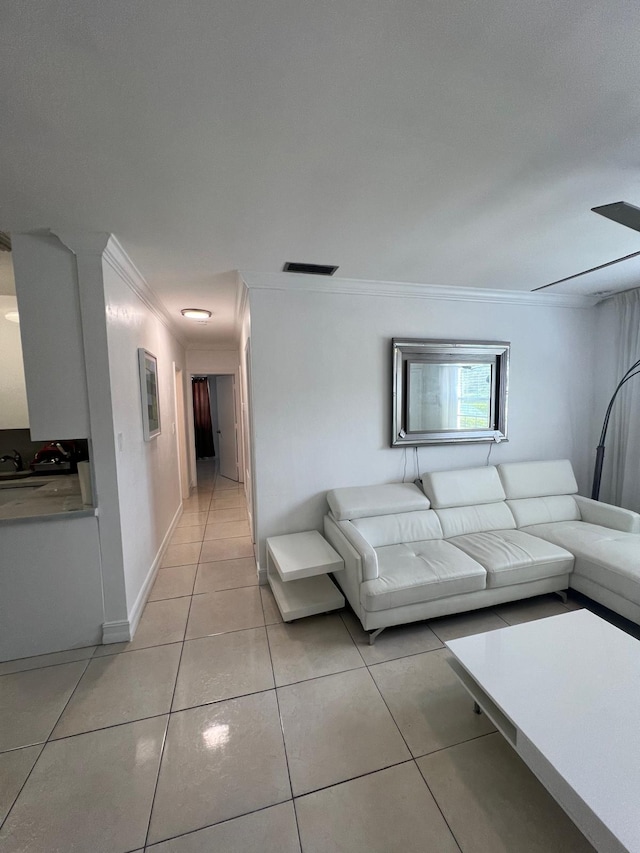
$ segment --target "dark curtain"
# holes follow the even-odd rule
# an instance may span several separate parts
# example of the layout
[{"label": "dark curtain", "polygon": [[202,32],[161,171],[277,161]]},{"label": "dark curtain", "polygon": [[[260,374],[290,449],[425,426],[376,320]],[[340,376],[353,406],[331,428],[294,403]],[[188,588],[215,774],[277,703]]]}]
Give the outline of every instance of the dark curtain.
[{"label": "dark curtain", "polygon": [[213,438],[208,380],[204,378],[193,378],[192,383],[194,419],[196,458],[211,457],[215,456]]}]

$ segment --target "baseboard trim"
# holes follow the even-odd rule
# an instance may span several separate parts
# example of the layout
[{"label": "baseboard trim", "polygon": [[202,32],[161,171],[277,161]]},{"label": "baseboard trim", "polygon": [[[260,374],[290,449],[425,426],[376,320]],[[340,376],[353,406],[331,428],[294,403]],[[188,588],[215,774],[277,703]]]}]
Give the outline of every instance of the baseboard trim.
[{"label": "baseboard trim", "polygon": [[171,522],[145,580],[134,604],[129,614],[129,621],[131,632],[131,639],[135,635],[141,616],[157,574],[161,562],[177,524],[183,512],[182,500]]},{"label": "baseboard trim", "polygon": [[102,643],[106,644],[130,641],[135,635],[141,616],[157,574],[160,564],[168,546],[172,535],[183,512],[182,500],[165,535],[129,615],[128,620],[123,620],[103,623],[103,634]]},{"label": "baseboard trim", "polygon": [[102,626],[102,644],[108,644],[124,642],[128,642],[131,638],[130,624],[129,620],[119,620],[121,621],[105,622]]},{"label": "baseboard trim", "polygon": [[266,585],[268,582],[267,572],[266,568],[261,567],[259,562],[256,558],[256,564],[258,577],[258,581],[259,585]]}]

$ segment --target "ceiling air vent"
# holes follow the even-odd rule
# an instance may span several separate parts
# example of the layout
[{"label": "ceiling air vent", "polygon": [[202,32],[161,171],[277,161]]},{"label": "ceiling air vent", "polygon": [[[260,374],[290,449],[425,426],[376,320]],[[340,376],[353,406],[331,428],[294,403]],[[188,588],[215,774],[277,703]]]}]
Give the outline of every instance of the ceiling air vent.
[{"label": "ceiling air vent", "polygon": [[283,271],[287,272],[309,274],[314,275],[329,276],[333,275],[339,266],[323,265],[306,263],[292,262],[286,262],[283,267]]}]

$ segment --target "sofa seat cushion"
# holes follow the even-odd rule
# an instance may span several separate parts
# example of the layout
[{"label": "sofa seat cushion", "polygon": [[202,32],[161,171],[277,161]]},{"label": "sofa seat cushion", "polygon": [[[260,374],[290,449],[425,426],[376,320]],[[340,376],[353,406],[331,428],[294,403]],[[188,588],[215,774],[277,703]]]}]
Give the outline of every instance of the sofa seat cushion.
[{"label": "sofa seat cushion", "polygon": [[378,560],[378,575],[376,579],[363,582],[360,587],[360,601],[365,610],[376,611],[439,599],[459,594],[485,589],[486,573],[482,566],[462,551],[442,540],[430,540],[375,548]]},{"label": "sofa seat cushion", "polygon": [[511,529],[463,535],[447,540],[452,544],[461,549],[487,570],[487,588],[501,587],[563,575],[571,572],[574,560],[573,555],[563,548],[552,543],[518,530]]},{"label": "sofa seat cushion", "polygon": [[640,606],[640,534],[628,533],[580,521],[537,525],[529,529],[531,533],[567,547],[573,552],[576,558],[574,572]]},{"label": "sofa seat cushion", "polygon": [[521,531],[544,539],[568,550],[576,556],[588,556],[593,548],[597,543],[610,541],[635,535],[622,532],[614,529],[577,520],[559,521],[532,525],[525,527]]}]

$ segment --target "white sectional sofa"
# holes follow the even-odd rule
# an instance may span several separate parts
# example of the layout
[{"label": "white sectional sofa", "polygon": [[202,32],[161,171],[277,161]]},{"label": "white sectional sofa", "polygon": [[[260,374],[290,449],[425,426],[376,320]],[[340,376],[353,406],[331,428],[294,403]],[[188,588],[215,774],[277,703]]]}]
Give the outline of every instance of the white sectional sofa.
[{"label": "white sectional sofa", "polygon": [[326,495],[331,512],[324,519],[325,536],[344,559],[345,568],[334,576],[366,630],[376,632],[385,627],[470,610],[545,593],[574,588],[640,624],[640,514],[577,496],[577,484],[569,460],[514,463],[464,470],[429,473],[423,476],[423,491],[412,483],[336,489]]}]

